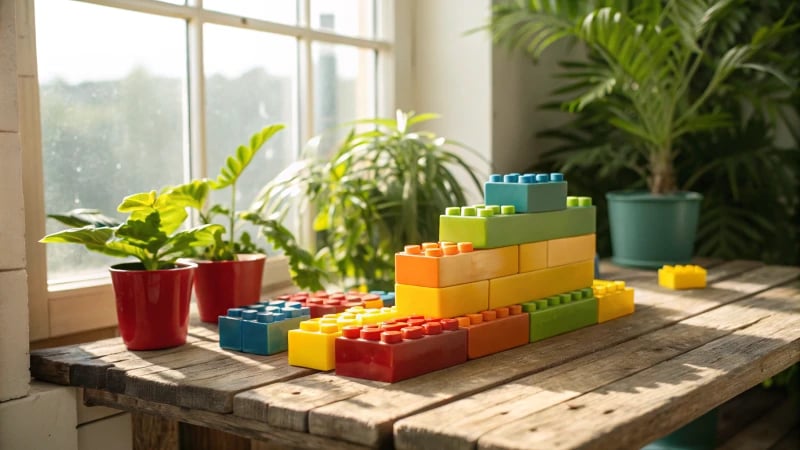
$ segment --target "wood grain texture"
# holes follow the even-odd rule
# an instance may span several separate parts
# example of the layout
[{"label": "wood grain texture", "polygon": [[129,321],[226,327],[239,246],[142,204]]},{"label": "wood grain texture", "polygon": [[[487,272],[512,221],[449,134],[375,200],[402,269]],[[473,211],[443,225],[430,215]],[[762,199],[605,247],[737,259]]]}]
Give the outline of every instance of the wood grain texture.
[{"label": "wood grain texture", "polygon": [[800,282],[786,287],[771,290],[761,295],[758,308],[767,308],[774,313],[748,326],[674,358],[588,393],[533,414],[512,421],[480,438],[478,448],[491,449],[556,448],[637,448],[676,429],[721,403],[800,360]]},{"label": "wood grain texture", "polygon": [[87,404],[105,406],[130,411],[143,412],[165,418],[202,426],[206,426],[253,439],[274,443],[280,447],[337,450],[363,449],[364,447],[344,442],[322,438],[317,436],[285,430],[276,429],[262,422],[245,419],[231,415],[198,410],[193,410],[165,404],[147,401],[124,395],[95,389],[86,389],[84,393],[84,400]]},{"label": "wood grain texture", "polygon": [[179,450],[179,430],[177,421],[163,418],[156,415],[139,412],[132,412],[131,416],[132,424],[133,450]]},{"label": "wood grain texture", "polygon": [[[720,307],[665,328],[604,350],[513,382],[402,420],[395,424],[395,446],[402,449],[431,447],[454,449],[473,449],[481,436],[508,423],[587,393],[693,349],[771,316],[775,311],[762,308],[762,297],[750,297],[741,301]],[[778,304],[784,312],[792,307],[791,303]]]},{"label": "wood grain texture", "polygon": [[[533,373],[553,367],[665,327],[692,316],[757,293],[797,277],[800,273],[800,269],[788,267],[762,267],[737,276],[736,281],[723,280],[703,290],[672,291],[659,287],[652,278],[631,284],[636,287],[637,312],[633,315],[597,326],[588,327],[574,332],[462,364],[445,372],[434,373],[390,385],[380,389],[370,389],[359,395],[309,411],[309,429],[311,433],[371,446],[384,445],[391,440],[393,422],[423,410],[427,410],[501,384],[508,383]],[[724,263],[721,270],[727,270]]]},{"label": "wood grain texture", "polygon": [[797,405],[789,398],[783,402],[780,406],[772,410],[761,419],[749,425],[719,447],[718,450],[735,450],[768,449],[778,444],[784,436],[788,434],[800,424],[798,414]]}]

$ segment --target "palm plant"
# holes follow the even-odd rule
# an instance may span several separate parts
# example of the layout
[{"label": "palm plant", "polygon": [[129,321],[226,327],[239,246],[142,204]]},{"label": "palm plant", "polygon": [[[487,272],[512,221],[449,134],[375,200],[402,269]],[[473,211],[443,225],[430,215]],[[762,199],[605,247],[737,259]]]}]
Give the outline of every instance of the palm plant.
[{"label": "palm plant", "polygon": [[[763,63],[764,52],[782,36],[795,29],[796,25],[787,25],[785,18],[757,29],[746,42],[729,42],[730,30],[724,19],[734,11],[738,2],[734,0],[699,0],[585,1],[575,0],[529,1],[519,0],[500,3],[494,7],[489,27],[496,42],[515,49],[522,48],[536,61],[551,45],[563,39],[574,38],[587,46],[589,57],[584,61],[567,63],[565,76],[572,82],[560,91],[572,95],[563,105],[572,112],[592,111],[591,120],[604,122],[613,128],[607,134],[625,138],[625,144],[615,149],[614,164],[635,171],[654,194],[673,192],[679,188],[676,161],[685,149],[686,137],[730,126],[734,120],[729,113],[710,104],[709,100],[726,89],[726,83],[734,72],[743,70],[752,75],[758,72],[769,74],[792,86],[791,80],[776,67]],[[597,143],[593,155],[583,152],[567,163],[578,164],[607,155],[609,145]],[[709,51],[721,42],[727,43],[726,48]]]},{"label": "palm plant", "polygon": [[265,217],[283,217],[291,211],[314,214],[313,227],[317,235],[317,261],[339,275],[342,282],[350,287],[366,285],[375,289],[393,289],[394,271],[394,254],[406,244],[438,240],[438,218],[447,206],[466,204],[466,196],[453,170],[463,170],[479,190],[480,183],[468,164],[450,149],[462,145],[426,131],[412,131],[412,127],[437,117],[433,114],[415,114],[398,111],[395,119],[380,118],[357,121],[356,125],[365,127],[366,131],[351,131],[339,148],[329,158],[319,154],[320,137],[312,139],[305,151],[305,158],[286,169],[263,189],[253,209]]}]

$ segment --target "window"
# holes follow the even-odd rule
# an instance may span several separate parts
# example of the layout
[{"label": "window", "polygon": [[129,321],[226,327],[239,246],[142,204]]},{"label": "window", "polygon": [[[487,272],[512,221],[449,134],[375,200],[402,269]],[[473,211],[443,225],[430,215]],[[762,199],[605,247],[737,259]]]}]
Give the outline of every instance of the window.
[{"label": "window", "polygon": [[[392,43],[385,37],[395,6],[391,0],[147,0],[28,0],[34,2],[42,140],[44,201],[43,212],[54,213],[76,208],[97,208],[112,216],[123,195],[206,176],[215,176],[225,157],[254,132],[268,124],[280,122],[287,128],[273,139],[241,181],[237,197],[248,203],[266,181],[297,158],[302,141],[323,132],[332,144],[341,132],[329,128],[343,122],[393,111]],[[74,289],[77,283],[104,284],[110,259],[76,246],[47,246],[47,281],[52,292]],[[47,233],[61,226],[47,220]]]}]

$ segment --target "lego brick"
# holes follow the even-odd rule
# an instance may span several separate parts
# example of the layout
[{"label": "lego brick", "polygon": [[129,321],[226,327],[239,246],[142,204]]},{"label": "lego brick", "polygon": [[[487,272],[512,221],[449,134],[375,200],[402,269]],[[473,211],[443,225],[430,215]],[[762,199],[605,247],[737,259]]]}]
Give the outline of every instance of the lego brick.
[{"label": "lego brick", "polygon": [[535,299],[542,298],[564,292],[591,286],[594,273],[594,259],[576,263],[512,275],[507,277],[497,278],[489,281],[489,309],[496,308],[529,301]]},{"label": "lego brick", "polygon": [[658,272],[659,285],[671,289],[682,289],[705,288],[706,284],[707,271],[702,267],[695,265],[675,265],[677,266],[664,265]]},{"label": "lego brick", "polygon": [[369,293],[374,294],[381,296],[382,301],[384,307],[390,307],[395,305],[395,292],[389,292],[376,290]]},{"label": "lego brick", "polygon": [[310,309],[311,318],[316,318],[324,316],[328,314],[334,314],[343,312],[348,308],[355,306],[365,306],[365,300],[371,303],[366,307],[377,308],[383,306],[382,302],[378,302],[376,298],[371,294],[356,292],[351,292],[345,293],[341,292],[329,293],[322,291],[312,293],[304,292],[279,296],[272,304],[282,301],[299,302],[302,306],[306,306]]},{"label": "lego brick", "polygon": [[547,241],[547,266],[552,267],[564,265],[590,259],[594,259],[596,252],[596,235],[593,233],[584,235],[557,239]]},{"label": "lego brick", "polygon": [[459,208],[455,207],[447,208],[444,215],[440,216],[440,227],[439,240],[450,242],[472,242],[475,249],[495,248],[581,235],[595,232],[596,214],[595,206],[591,206],[591,199],[587,197],[567,197],[567,209],[547,212],[516,214],[514,207],[507,205],[501,206],[491,205]]},{"label": "lego brick", "polygon": [[406,322],[385,323],[380,326],[348,327],[343,330],[342,336],[337,338],[335,344],[335,366],[337,375],[387,382],[395,382],[463,363],[467,360],[467,331],[459,328],[456,320],[452,319],[430,320],[420,319],[410,319]]},{"label": "lego brick", "polygon": [[319,318],[302,321],[299,328],[288,332],[288,363],[292,365],[325,371],[333,370],[335,366],[334,345],[335,339],[342,334],[334,318]]},{"label": "lego brick", "polygon": [[226,316],[220,316],[218,321],[221,348],[263,355],[279,353],[287,350],[287,331],[298,327],[301,322],[310,318],[309,309],[296,302],[279,302],[281,306],[276,306],[274,301],[272,305],[263,303],[247,306],[243,308],[230,308]]},{"label": "lego brick", "polygon": [[631,314],[635,311],[634,298],[634,290],[626,286],[624,281],[616,281],[594,280],[592,286],[593,292],[598,304],[598,323],[602,323],[620,317]]},{"label": "lego brick", "polygon": [[512,246],[481,250],[473,250],[472,244],[468,242],[460,243],[426,243],[421,245],[406,245],[404,251],[395,255],[396,282],[402,284],[429,287],[446,287],[514,274],[519,271],[519,252],[517,246]]},{"label": "lego brick", "polygon": [[523,174],[513,173],[504,175],[495,174],[491,175],[489,180],[484,184],[485,200],[486,204],[513,205],[518,213],[528,213],[561,210],[565,208],[567,193],[567,183],[563,178],[563,174],[559,173],[545,174]]},{"label": "lego brick", "polygon": [[538,242],[534,242],[519,245],[519,272],[528,272],[546,268],[548,259],[548,241],[542,241]]},{"label": "lego brick", "polygon": [[229,308],[226,316],[220,316],[218,320],[219,343],[221,348],[229,350],[241,351],[242,345],[242,338],[241,325],[243,308]]},{"label": "lego brick", "polygon": [[598,306],[597,299],[593,297],[591,287],[553,296],[531,302],[522,303],[523,310],[529,313],[530,319],[530,342],[538,341],[597,323],[597,314]]},{"label": "lego brick", "polygon": [[485,280],[442,288],[433,288],[399,284],[395,285],[397,311],[401,315],[419,314],[429,317],[449,318],[489,309],[489,281]]},{"label": "lego brick", "polygon": [[499,308],[457,318],[462,323],[461,327],[467,331],[468,335],[467,353],[468,359],[474,359],[527,344],[529,340],[530,327],[528,314],[524,313],[520,305],[512,305],[508,307]]}]

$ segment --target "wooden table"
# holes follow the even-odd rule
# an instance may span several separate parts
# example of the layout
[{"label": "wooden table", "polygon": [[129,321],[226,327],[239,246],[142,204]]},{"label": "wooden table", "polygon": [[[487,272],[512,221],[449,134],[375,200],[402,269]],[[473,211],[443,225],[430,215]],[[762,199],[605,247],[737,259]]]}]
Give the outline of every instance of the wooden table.
[{"label": "wooden table", "polygon": [[145,413],[291,446],[317,448],[395,447],[400,448],[635,448],[661,437],[800,360],[800,268],[772,266],[746,261],[719,262],[702,261],[709,269],[709,287],[703,290],[671,291],[658,287],[655,273],[604,266],[604,278],[623,279],[636,288],[636,314],[477,360],[452,368],[394,384],[352,379],[287,365],[285,353],[264,357],[220,350],[215,326],[192,326],[188,345],[177,348],[150,352],[128,352],[119,339],[31,352],[31,372],[39,380],[84,387],[85,403]]}]

